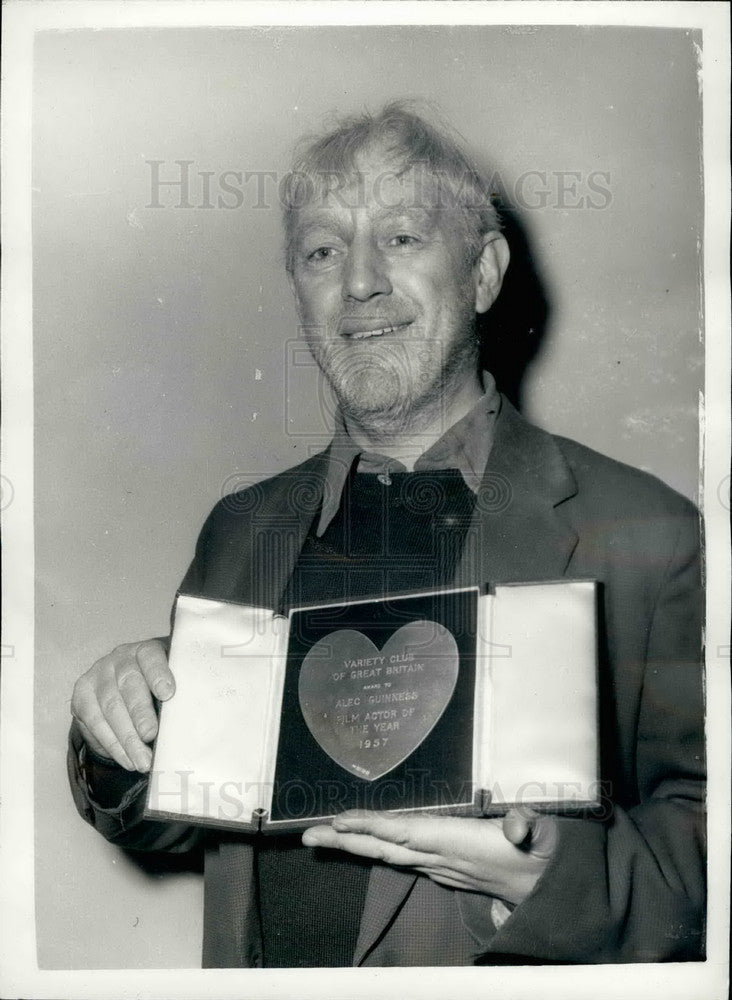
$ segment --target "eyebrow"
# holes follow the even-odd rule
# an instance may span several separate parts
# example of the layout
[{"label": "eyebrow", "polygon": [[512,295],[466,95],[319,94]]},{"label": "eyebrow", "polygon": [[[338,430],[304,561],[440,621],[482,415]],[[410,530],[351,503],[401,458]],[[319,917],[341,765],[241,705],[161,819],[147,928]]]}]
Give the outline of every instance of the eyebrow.
[{"label": "eyebrow", "polygon": [[[378,223],[392,219],[396,221],[404,220],[414,223],[416,222],[431,228],[435,225],[435,213],[420,206],[397,205],[395,206],[384,206],[378,209],[373,213],[375,221]],[[306,237],[313,232],[321,230],[344,229],[345,219],[341,214],[332,210],[324,209],[318,209],[309,214],[307,219],[294,227],[293,236],[298,240]]]},{"label": "eyebrow", "polygon": [[294,228],[295,234],[308,232],[314,229],[332,227],[334,224],[339,225],[339,218],[333,211],[329,211],[325,209],[320,209],[308,215],[306,220],[297,222]]},{"label": "eyebrow", "polygon": [[434,213],[420,206],[400,205],[393,206],[385,206],[375,213],[375,218],[379,221],[390,218],[401,219],[403,218],[412,221],[417,221],[431,226],[434,222]]}]

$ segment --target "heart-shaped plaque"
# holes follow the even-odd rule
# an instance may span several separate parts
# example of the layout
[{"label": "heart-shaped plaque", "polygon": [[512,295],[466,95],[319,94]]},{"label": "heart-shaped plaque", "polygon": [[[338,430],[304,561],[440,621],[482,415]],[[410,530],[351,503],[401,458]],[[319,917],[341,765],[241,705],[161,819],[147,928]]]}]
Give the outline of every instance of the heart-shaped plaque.
[{"label": "heart-shaped plaque", "polygon": [[444,626],[430,620],[419,620],[398,629],[380,650],[362,632],[352,629],[336,630],[314,644],[303,660],[299,677],[299,701],[304,718],[314,738],[329,757],[346,770],[368,781],[374,781],[395,768],[417,748],[438,722],[449,702],[457,681],[459,658],[456,640]]}]

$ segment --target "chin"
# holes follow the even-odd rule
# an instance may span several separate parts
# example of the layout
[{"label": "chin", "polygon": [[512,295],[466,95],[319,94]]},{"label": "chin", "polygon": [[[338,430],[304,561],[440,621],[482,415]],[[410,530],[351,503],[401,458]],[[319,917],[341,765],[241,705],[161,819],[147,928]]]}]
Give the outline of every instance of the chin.
[{"label": "chin", "polygon": [[[404,419],[406,427],[414,415],[439,395],[452,365],[446,365],[442,350],[436,350],[430,345],[407,341],[384,341],[365,340],[362,344],[330,345],[325,349],[313,350],[313,354],[336,396],[343,411],[357,420],[379,423],[385,421],[392,425],[392,431],[398,431],[398,426]],[[458,363],[453,367],[463,367],[461,354],[456,353],[451,360]]]},{"label": "chin", "polygon": [[398,412],[409,403],[412,394],[407,391],[404,379],[392,372],[365,368],[359,373],[350,373],[345,379],[336,373],[329,379],[343,410],[356,417],[362,417]]},{"label": "chin", "polygon": [[389,428],[389,434],[397,434],[410,429],[414,416],[434,397],[434,389],[430,379],[417,371],[410,372],[409,378],[403,371],[392,371],[373,367],[361,371],[360,377],[338,378],[328,377],[343,412],[365,426]]}]

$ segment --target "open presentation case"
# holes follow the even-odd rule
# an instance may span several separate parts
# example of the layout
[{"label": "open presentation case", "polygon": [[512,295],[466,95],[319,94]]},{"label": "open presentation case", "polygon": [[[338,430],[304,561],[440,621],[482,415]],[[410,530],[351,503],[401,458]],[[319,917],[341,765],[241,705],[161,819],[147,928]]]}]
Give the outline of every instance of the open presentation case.
[{"label": "open presentation case", "polygon": [[349,808],[440,811],[457,814],[499,814],[514,802],[554,811],[598,804],[597,583],[580,580],[498,585],[483,593],[478,588],[446,589],[389,598],[293,609],[286,618],[269,610],[180,594],[177,598],[170,655],[177,693],[162,705],[146,802],[146,816],[251,831],[274,832],[300,830]]}]

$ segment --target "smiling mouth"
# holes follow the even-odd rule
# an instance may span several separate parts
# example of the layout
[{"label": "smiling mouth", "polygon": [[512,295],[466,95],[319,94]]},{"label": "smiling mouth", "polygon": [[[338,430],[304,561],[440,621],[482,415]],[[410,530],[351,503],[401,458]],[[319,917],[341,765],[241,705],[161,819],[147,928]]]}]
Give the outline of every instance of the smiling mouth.
[{"label": "smiling mouth", "polygon": [[388,325],[374,329],[355,330],[352,332],[345,332],[341,335],[352,340],[361,340],[379,337],[403,330],[411,325],[411,321],[405,323],[394,325]]}]

